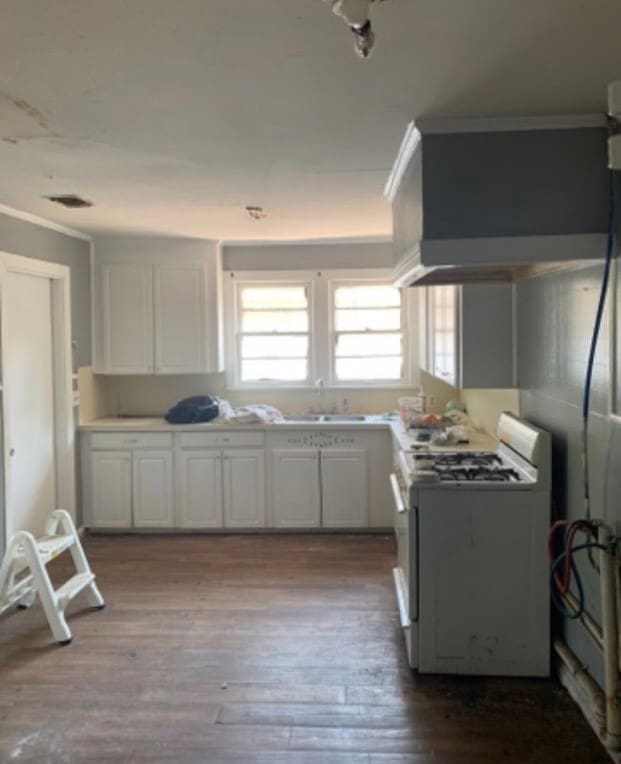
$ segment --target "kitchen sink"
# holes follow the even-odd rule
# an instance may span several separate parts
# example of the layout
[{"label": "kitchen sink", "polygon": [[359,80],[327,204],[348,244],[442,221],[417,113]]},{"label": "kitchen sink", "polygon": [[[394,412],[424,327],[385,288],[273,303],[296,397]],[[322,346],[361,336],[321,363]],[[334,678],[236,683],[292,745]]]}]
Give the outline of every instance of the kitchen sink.
[{"label": "kitchen sink", "polygon": [[323,415],[319,414],[293,414],[284,416],[285,421],[302,422],[319,422],[323,420]]},{"label": "kitchen sink", "polygon": [[367,418],[363,415],[345,414],[291,414],[284,417],[285,420],[291,422],[363,422]]},{"label": "kitchen sink", "polygon": [[366,415],[333,414],[335,415],[323,415],[323,421],[328,422],[355,422],[366,421]]}]

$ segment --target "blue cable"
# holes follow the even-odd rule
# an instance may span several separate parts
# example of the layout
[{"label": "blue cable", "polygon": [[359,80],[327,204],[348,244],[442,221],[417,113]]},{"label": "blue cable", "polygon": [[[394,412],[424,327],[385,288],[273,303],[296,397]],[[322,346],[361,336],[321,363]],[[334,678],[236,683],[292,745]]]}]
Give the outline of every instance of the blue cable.
[{"label": "blue cable", "polygon": [[582,409],[583,419],[582,447],[583,463],[584,493],[585,517],[587,521],[591,519],[589,475],[588,454],[588,423],[594,361],[605,307],[614,248],[614,177],[613,172],[609,170],[609,204],[608,231],[604,272],[588,357]]},{"label": "blue cable", "polygon": [[554,576],[558,567],[570,551],[573,553],[586,549],[590,550],[594,549],[598,549],[606,551],[607,548],[601,544],[592,542],[577,545],[570,550],[566,550],[557,557],[552,564],[550,572],[551,580],[551,598],[554,605],[561,615],[570,619],[577,619],[584,613],[585,607],[585,600],[583,584],[577,567],[572,558],[571,569],[575,579],[578,592],[578,601],[579,605],[577,611],[568,610],[559,598],[557,597]]}]

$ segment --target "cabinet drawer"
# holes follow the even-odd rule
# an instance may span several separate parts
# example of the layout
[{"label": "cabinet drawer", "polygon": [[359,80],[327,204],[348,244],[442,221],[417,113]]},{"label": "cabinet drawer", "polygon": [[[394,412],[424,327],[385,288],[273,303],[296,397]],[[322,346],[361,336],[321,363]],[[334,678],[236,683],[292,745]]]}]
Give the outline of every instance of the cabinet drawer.
[{"label": "cabinet drawer", "polygon": [[264,432],[227,432],[185,432],[177,434],[177,442],[180,448],[236,447],[262,447],[264,444]]},{"label": "cabinet drawer", "polygon": [[96,432],[91,434],[91,449],[123,449],[154,448],[163,449],[172,448],[172,434],[163,432],[159,433],[151,432]]}]

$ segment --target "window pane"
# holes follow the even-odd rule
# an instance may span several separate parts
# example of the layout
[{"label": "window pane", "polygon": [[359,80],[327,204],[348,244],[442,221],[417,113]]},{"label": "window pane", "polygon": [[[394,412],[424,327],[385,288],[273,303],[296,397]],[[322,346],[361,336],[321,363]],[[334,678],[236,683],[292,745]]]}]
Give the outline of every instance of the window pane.
[{"label": "window pane", "polygon": [[307,362],[305,359],[301,360],[241,360],[241,378],[243,382],[276,381],[286,381],[297,382],[304,381],[308,378],[307,367]]},{"label": "window pane", "polygon": [[399,381],[402,376],[402,361],[401,357],[390,357],[378,359],[376,356],[371,358],[341,359],[336,359],[336,376],[339,381],[371,381],[375,380],[380,381]]},{"label": "window pane", "polygon": [[352,335],[342,334],[337,337],[336,348],[336,357],[351,356],[367,357],[371,355],[382,356],[398,356],[402,354],[401,334],[391,334],[380,333],[376,334],[356,334]]},{"label": "window pane", "polygon": [[241,349],[241,355],[243,359],[262,358],[271,358],[275,359],[282,358],[306,358],[308,354],[308,336],[303,336],[266,335],[268,336],[247,336],[242,338]]},{"label": "window pane", "polygon": [[335,293],[335,307],[340,308],[371,307],[399,307],[401,304],[401,294],[399,290],[390,286],[384,285],[361,285],[359,286],[345,286],[336,288]]},{"label": "window pane", "polygon": [[388,308],[390,309],[360,310],[336,310],[335,321],[337,331],[393,330],[399,330],[401,327],[401,312],[399,308]]},{"label": "window pane", "polygon": [[297,332],[307,332],[309,327],[309,320],[307,312],[289,311],[271,312],[267,311],[263,312],[258,312],[246,311],[242,313],[241,328],[242,332],[247,333],[259,333],[280,332],[284,333]]},{"label": "window pane", "polygon": [[241,305],[243,309],[265,310],[274,309],[287,309],[306,308],[308,304],[307,291],[305,287],[301,286],[267,286],[265,287],[243,287],[241,290]]}]

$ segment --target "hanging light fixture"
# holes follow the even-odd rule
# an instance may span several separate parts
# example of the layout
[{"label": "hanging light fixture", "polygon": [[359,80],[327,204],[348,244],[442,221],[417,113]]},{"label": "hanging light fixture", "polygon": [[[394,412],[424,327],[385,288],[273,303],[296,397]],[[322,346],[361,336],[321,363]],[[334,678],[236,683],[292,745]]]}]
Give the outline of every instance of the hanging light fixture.
[{"label": "hanging light fixture", "polygon": [[[362,58],[368,58],[375,43],[375,36],[369,14],[371,6],[376,0],[330,0],[333,12],[345,21],[354,35],[355,40],[354,47],[355,52]],[[384,0],[377,0],[379,3]]]}]

